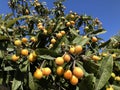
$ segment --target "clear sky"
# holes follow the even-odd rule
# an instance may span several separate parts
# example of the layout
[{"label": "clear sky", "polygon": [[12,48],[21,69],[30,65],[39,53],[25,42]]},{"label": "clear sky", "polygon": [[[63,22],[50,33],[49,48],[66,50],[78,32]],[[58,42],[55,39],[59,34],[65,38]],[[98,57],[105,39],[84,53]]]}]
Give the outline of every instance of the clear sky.
[{"label": "clear sky", "polygon": [[[79,14],[86,14],[92,16],[93,18],[97,18],[96,17],[100,19],[100,20],[103,24],[103,26],[107,31],[106,33],[102,35],[102,39],[103,37],[106,41],[107,40],[112,36],[116,34],[120,31],[120,0],[66,0],[64,3],[64,4],[66,7],[66,12],[69,12],[71,9],[73,12],[77,12]],[[10,11],[8,6],[7,3],[10,0],[2,0],[0,3],[0,14],[9,13]],[[53,6],[52,2],[56,0],[41,0],[39,1],[43,1],[47,2],[47,6],[51,8]]]}]

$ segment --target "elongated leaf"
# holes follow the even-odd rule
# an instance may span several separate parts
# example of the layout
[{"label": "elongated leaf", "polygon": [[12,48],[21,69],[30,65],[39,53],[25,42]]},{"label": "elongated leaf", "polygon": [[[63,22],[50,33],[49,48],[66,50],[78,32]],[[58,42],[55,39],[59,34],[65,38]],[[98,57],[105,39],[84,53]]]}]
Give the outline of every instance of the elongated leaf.
[{"label": "elongated leaf", "polygon": [[64,42],[67,46],[69,43],[69,42],[66,36],[63,37],[57,42],[56,43],[52,49],[53,50],[57,53],[60,53],[61,51],[61,44]]},{"label": "elongated leaf", "polygon": [[98,70],[100,66],[100,65],[97,64],[93,62],[88,60],[89,61],[84,62],[83,66],[84,68],[88,73],[92,73],[97,74]]},{"label": "elongated leaf", "polygon": [[74,29],[70,29],[70,31],[73,35],[78,36],[80,35],[75,31],[77,30]]},{"label": "elongated leaf", "polygon": [[113,67],[113,60],[112,56],[108,56],[110,57],[105,57],[102,62],[101,66],[98,71],[96,83],[95,88],[95,90],[100,90],[107,82],[111,76],[112,71]]},{"label": "elongated leaf", "polygon": [[3,53],[0,49],[0,58],[3,58]]},{"label": "elongated leaf", "polygon": [[109,40],[103,43],[99,46],[101,48],[107,46],[110,42],[112,40]]},{"label": "elongated leaf", "polygon": [[108,51],[113,52],[120,53],[120,49],[107,49]]},{"label": "elongated leaf", "polygon": [[95,78],[93,74],[91,74],[86,77],[78,84],[79,90],[94,90],[94,88]]},{"label": "elongated leaf", "polygon": [[35,84],[34,79],[31,72],[29,72],[29,86],[30,90],[37,90],[37,88]]},{"label": "elongated leaf", "polygon": [[89,38],[86,38],[82,39],[84,38],[79,36],[75,38],[72,42],[73,44],[82,45],[82,46],[86,44],[89,40]]},{"label": "elongated leaf", "polygon": [[21,20],[19,19],[29,18],[33,16],[27,16],[29,15],[25,16],[22,16],[18,18],[13,18],[15,19],[6,21],[6,27],[8,28],[12,25],[16,23],[16,21]]},{"label": "elongated leaf", "polygon": [[113,90],[120,90],[120,86],[114,85],[111,86],[115,89]]},{"label": "elongated leaf", "polygon": [[22,81],[19,81],[14,78],[13,81],[12,86],[12,90],[18,90],[18,89],[22,83],[20,82]]},{"label": "elongated leaf", "polygon": [[51,55],[39,55],[41,56],[37,56],[40,58],[50,60],[54,60],[56,58],[49,56]]},{"label": "elongated leaf", "polygon": [[16,70],[10,66],[6,66],[8,67],[4,67],[4,71],[9,71]]},{"label": "elongated leaf", "polygon": [[106,32],[107,31],[103,29],[99,29],[90,33],[93,34],[97,35],[102,34]]},{"label": "elongated leaf", "polygon": [[43,48],[38,48],[37,50],[36,48],[36,53],[39,55],[49,55],[53,57],[59,56],[60,55],[53,50],[51,50]]}]

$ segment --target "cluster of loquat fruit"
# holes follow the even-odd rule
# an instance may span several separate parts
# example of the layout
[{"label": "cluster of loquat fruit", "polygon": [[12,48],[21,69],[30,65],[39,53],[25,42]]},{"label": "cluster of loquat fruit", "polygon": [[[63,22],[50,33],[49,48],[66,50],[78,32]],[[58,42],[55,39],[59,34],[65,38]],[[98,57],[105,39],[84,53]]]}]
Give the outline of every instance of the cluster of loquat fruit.
[{"label": "cluster of loquat fruit", "polygon": [[[19,60],[20,58],[20,56],[21,55],[24,56],[28,57],[27,58],[30,62],[34,62],[36,59],[37,55],[35,51],[33,50],[32,49],[29,53],[29,50],[26,48],[22,48],[20,51],[20,55],[17,55],[18,54],[14,54],[11,56],[11,60],[15,62]],[[26,44],[26,46],[28,42],[28,38],[24,37],[20,40],[21,39],[14,40],[14,46],[15,44],[16,48],[19,48],[20,47],[21,49],[22,45],[22,44]],[[31,37],[30,40],[30,41],[34,43],[38,40],[34,37]]]},{"label": "cluster of loquat fruit", "polygon": [[82,46],[80,45],[76,45],[73,49],[73,47],[70,48],[68,54],[66,51],[65,54],[61,57],[57,57],[55,60],[55,64],[56,62],[57,67],[56,71],[57,75],[62,76],[63,74],[63,77],[67,80],[69,80],[72,85],[77,85],[79,81],[80,78],[81,80],[84,75],[84,72],[83,71],[80,67],[76,66],[73,65],[72,71],[70,68],[64,69],[63,64],[64,66],[65,61],[66,63],[73,62],[74,61],[71,56],[71,54],[80,54],[82,51]]}]

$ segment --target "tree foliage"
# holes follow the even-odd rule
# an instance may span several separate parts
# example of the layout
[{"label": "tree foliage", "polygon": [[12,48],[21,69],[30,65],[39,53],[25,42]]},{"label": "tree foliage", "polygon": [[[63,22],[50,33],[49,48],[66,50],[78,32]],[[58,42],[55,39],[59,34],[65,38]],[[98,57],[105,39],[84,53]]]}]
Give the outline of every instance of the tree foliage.
[{"label": "tree foliage", "polygon": [[[100,39],[99,34],[105,33],[107,31],[103,28],[99,19],[86,15],[81,15],[71,11],[67,14],[64,13],[65,7],[63,4],[64,0],[59,0],[54,2],[54,8],[48,9],[44,2],[40,2],[37,0],[9,0],[9,6],[12,11],[11,14],[8,14],[4,17],[0,16],[0,84],[4,85],[12,90],[58,90],[56,89],[63,90],[104,90],[107,88],[114,88],[114,90],[119,90],[120,88],[119,83],[120,85],[120,61],[119,63],[120,58],[119,54],[120,50],[119,46],[119,40],[117,37],[113,37],[109,40],[103,43],[101,37]],[[77,66],[78,68],[74,70]]]}]

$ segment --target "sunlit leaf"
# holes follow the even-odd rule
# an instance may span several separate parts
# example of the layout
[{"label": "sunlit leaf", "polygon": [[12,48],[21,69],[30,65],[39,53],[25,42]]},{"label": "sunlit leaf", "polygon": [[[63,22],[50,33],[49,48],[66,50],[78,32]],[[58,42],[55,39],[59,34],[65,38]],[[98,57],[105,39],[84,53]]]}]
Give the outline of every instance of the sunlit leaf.
[{"label": "sunlit leaf", "polygon": [[111,76],[112,71],[113,67],[113,60],[112,56],[108,56],[110,57],[105,57],[102,61],[101,66],[98,71],[96,83],[95,88],[95,90],[100,90],[107,82]]}]

